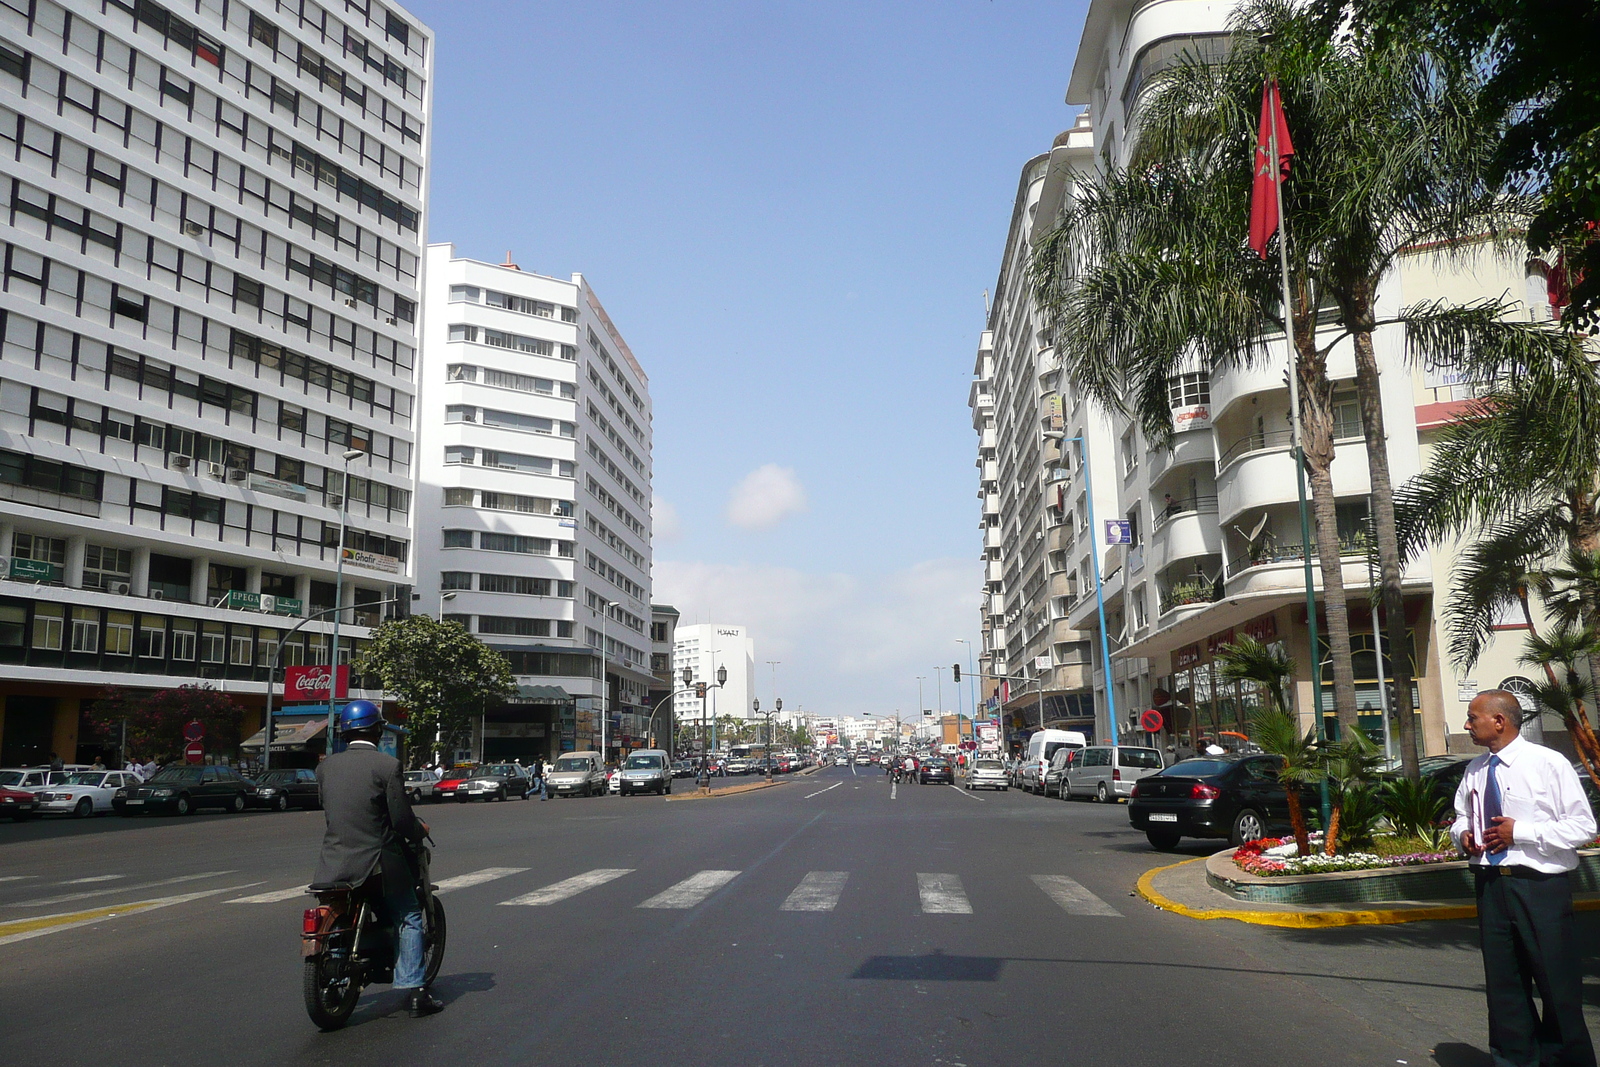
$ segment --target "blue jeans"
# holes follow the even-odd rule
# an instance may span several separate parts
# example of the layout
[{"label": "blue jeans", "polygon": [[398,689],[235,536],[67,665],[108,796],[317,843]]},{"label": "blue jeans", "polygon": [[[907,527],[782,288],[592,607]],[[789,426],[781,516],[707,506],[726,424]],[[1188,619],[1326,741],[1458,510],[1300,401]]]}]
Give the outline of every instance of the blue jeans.
[{"label": "blue jeans", "polygon": [[394,928],[397,941],[393,989],[420,989],[424,983],[424,942],[423,913],[413,885],[408,881],[399,881],[399,885],[392,885],[385,879],[383,907]]},{"label": "blue jeans", "polygon": [[542,775],[539,779],[539,792],[541,800],[546,801],[548,800],[548,796],[546,780]]}]

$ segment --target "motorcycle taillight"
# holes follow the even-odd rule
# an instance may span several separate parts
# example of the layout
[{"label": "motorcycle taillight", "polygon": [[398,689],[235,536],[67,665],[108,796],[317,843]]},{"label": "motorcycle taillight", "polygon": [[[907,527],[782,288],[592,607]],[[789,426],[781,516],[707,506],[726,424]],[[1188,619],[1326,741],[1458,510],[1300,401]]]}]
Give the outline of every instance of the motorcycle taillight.
[{"label": "motorcycle taillight", "polygon": [[329,913],[331,909],[320,906],[306,909],[303,916],[303,933],[308,935],[319,933],[324,919]]}]

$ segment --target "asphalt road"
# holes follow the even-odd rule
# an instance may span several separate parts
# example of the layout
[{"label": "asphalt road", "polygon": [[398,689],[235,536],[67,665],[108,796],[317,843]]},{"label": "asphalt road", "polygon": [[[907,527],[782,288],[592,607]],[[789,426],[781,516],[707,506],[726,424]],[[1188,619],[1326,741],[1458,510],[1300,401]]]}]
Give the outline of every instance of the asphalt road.
[{"label": "asphalt road", "polygon": [[[1128,828],[1125,807],[890,783],[845,767],[723,799],[606,798],[430,806],[436,880],[446,887],[450,942],[436,991],[450,1006],[441,1016],[411,1021],[387,987],[370,988],[346,1031],[318,1034],[299,1001],[298,922],[323,823],[315,811],[0,824],[0,923],[68,915],[80,924],[0,929],[0,1061],[21,1064],[320,1064],[508,1063],[566,1065],[985,1065],[1488,1064],[1475,924],[1448,922],[1304,932],[1191,920],[1156,910],[1130,893],[1139,873],[1170,861]],[[1581,917],[1590,976],[1597,971],[1595,919]]]}]

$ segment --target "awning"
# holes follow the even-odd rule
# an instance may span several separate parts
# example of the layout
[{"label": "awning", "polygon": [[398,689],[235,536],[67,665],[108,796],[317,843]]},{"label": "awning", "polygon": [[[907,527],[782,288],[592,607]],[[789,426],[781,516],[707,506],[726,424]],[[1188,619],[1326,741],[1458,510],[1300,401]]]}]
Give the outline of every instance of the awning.
[{"label": "awning", "polygon": [[574,699],[563,687],[551,685],[518,685],[515,700],[519,702],[562,703],[570,702]]},{"label": "awning", "polygon": [[[279,724],[274,727],[272,750],[276,752],[305,747],[312,740],[322,735],[326,731],[327,719],[320,718],[308,722]],[[259,750],[264,746],[266,732],[264,728],[242,743],[241,748]]]}]

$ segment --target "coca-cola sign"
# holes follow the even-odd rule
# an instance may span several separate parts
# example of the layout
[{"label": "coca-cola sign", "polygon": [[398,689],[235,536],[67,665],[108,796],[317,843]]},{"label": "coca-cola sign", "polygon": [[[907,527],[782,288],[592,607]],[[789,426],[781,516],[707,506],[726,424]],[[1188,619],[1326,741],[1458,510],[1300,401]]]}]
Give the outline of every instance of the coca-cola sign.
[{"label": "coca-cola sign", "polygon": [[[325,702],[330,699],[331,672],[327,665],[307,666],[290,666],[286,668],[283,699],[284,703],[297,702]],[[348,697],[349,675],[349,665],[342,665],[338,668],[337,691],[331,695],[335,699]]]}]

